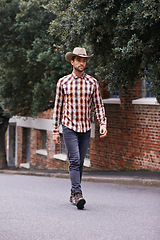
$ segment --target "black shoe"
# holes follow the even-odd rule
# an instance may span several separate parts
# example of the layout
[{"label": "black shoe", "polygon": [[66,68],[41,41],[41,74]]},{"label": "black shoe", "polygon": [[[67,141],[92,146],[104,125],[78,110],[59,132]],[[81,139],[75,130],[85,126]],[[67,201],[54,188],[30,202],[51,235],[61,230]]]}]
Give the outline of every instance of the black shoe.
[{"label": "black shoe", "polygon": [[83,209],[86,202],[86,201],[83,197],[81,193],[77,193],[76,195],[75,193],[75,203],[78,209]]}]

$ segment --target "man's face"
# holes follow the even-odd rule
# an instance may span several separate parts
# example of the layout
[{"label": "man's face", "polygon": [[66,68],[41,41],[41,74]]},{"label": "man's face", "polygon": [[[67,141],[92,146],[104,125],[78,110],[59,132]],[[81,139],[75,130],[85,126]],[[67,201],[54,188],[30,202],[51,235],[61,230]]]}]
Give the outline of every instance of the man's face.
[{"label": "man's face", "polygon": [[81,57],[77,56],[76,56],[74,60],[75,61],[71,60],[71,64],[72,64],[74,69],[79,72],[83,72],[86,65],[86,58]]}]

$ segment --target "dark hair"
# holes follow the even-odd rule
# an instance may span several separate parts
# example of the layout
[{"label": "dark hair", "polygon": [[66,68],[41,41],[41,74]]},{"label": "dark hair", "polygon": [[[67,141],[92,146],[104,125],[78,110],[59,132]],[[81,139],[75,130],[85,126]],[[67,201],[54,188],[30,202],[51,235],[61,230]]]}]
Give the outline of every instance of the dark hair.
[{"label": "dark hair", "polygon": [[71,60],[74,61],[74,60],[76,56],[73,56]]}]

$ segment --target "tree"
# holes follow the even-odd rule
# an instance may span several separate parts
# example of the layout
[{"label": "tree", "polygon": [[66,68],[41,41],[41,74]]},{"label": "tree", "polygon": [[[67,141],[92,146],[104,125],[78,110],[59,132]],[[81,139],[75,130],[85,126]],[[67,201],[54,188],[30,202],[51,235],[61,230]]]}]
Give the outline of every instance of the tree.
[{"label": "tree", "polygon": [[6,157],[5,144],[5,133],[7,129],[9,118],[9,116],[8,118],[5,114],[4,116],[4,111],[2,107],[0,105],[0,168],[5,168],[7,165]]},{"label": "tree", "polygon": [[[54,42],[54,38],[47,33],[49,22],[55,17],[43,8],[42,4],[47,3],[47,1],[45,0],[40,1],[36,0],[22,1],[24,0],[13,0],[11,1],[3,1],[0,11],[1,11],[1,28],[0,49],[1,67],[3,71],[1,75],[1,89],[0,93],[4,101],[5,107],[10,111],[11,115],[16,114],[27,116],[25,115],[37,114],[39,111],[53,107],[53,102],[55,91],[56,81],[61,76],[64,69],[59,70],[60,64],[58,63],[60,59],[62,65],[61,52],[55,51]],[[39,96],[42,99],[37,98],[37,90],[38,88]],[[41,86],[41,91],[39,91]]]},{"label": "tree", "polygon": [[[54,19],[54,15],[46,10],[42,5],[48,3],[48,0],[30,0],[26,1],[22,0],[2,0],[0,3],[0,33],[1,31],[0,40],[0,97],[6,111],[3,113],[3,117],[5,121],[5,112],[7,112],[11,116],[15,115],[28,116],[36,115],[37,113],[53,107],[55,94],[56,81],[65,73],[67,66],[65,62],[64,57],[57,47],[54,44],[54,37],[50,35],[47,31],[51,20]],[[3,142],[4,138],[0,140]],[[3,126],[1,123],[0,128]]]},{"label": "tree", "polygon": [[51,22],[50,31],[59,42],[60,39],[63,43],[63,49],[71,49],[76,45],[81,45],[86,46],[95,53],[94,63],[96,76],[108,82],[109,88],[124,89],[127,91],[127,88],[135,82],[137,78],[141,78],[145,77],[151,84],[152,89],[160,103],[160,29],[160,3],[156,0],[147,0],[141,1],[121,0],[95,0],[91,1],[85,0],[69,0],[61,1],[63,0],[51,0],[47,6],[48,10],[58,16]]}]

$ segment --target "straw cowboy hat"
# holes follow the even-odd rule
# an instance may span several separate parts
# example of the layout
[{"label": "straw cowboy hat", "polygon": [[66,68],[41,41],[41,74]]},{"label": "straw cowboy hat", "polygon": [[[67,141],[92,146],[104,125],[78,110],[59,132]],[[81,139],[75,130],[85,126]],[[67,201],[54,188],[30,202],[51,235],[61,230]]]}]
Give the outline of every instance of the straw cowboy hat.
[{"label": "straw cowboy hat", "polygon": [[71,52],[67,52],[65,56],[66,60],[69,62],[71,62],[73,56],[77,56],[82,57],[87,59],[85,60],[89,60],[92,56],[93,58],[93,53],[91,56],[87,56],[86,49],[84,48],[76,47],[75,49],[74,47],[73,53]]}]

